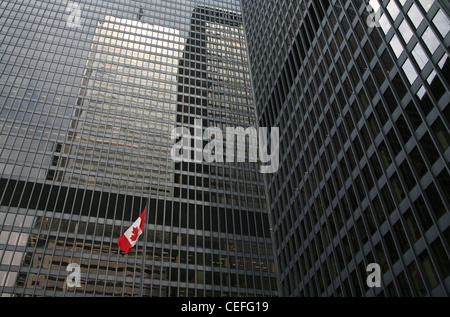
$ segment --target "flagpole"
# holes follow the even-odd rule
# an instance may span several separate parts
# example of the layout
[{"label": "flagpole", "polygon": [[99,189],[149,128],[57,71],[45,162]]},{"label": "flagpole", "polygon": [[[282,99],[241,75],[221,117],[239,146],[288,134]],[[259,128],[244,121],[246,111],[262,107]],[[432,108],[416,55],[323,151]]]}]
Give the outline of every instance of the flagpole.
[{"label": "flagpole", "polygon": [[145,261],[146,246],[147,238],[147,220],[149,213],[149,199],[148,197],[144,207],[145,211],[144,223],[143,230],[144,228],[143,237],[142,255],[141,272],[141,288],[140,292],[142,298],[143,292],[144,281]]}]

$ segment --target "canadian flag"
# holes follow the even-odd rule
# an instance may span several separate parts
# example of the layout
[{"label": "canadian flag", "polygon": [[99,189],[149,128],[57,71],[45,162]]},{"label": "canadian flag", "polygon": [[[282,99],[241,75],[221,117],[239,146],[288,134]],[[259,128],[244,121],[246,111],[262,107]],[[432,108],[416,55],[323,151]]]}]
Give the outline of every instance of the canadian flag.
[{"label": "canadian flag", "polygon": [[145,221],[145,217],[146,209],[144,209],[139,218],[135,221],[131,227],[127,229],[123,235],[118,239],[118,244],[121,250],[128,254],[132,248],[136,243],[139,236],[143,233]]}]

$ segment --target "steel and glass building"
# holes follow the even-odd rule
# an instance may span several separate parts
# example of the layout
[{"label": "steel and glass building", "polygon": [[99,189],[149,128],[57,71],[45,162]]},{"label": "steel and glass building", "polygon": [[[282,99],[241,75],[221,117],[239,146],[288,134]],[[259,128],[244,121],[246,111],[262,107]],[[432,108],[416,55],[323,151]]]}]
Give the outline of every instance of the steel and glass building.
[{"label": "steel and glass building", "polygon": [[[246,161],[237,163],[197,161],[175,161],[171,153],[174,145],[173,130],[181,126],[194,134],[199,128],[201,133],[209,127],[255,127],[256,122],[244,32],[238,0],[211,1],[106,1],[102,0],[64,1],[25,1],[2,1],[0,7],[0,295],[5,296],[275,296],[278,292],[264,184],[257,163]],[[147,207],[145,231],[129,255],[119,251],[117,240],[139,215]],[[79,268],[79,287],[67,282],[74,264]],[[207,145],[209,140],[195,139],[196,144]]]},{"label": "steel and glass building", "polygon": [[[450,210],[449,143],[450,61],[449,2],[436,0],[387,0],[383,1],[331,0],[309,1],[295,0],[242,0],[242,10],[249,54],[258,125],[280,128],[280,168],[277,173],[265,175],[280,285],[280,296],[447,296],[450,292]],[[381,287],[369,287],[366,281],[372,271],[366,271],[370,262],[380,265]]]}]

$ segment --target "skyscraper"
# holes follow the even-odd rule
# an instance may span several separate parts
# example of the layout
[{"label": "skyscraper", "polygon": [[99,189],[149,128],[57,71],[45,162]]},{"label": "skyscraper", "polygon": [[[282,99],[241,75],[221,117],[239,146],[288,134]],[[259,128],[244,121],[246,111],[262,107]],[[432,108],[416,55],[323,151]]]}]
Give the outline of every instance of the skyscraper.
[{"label": "skyscraper", "polygon": [[[277,173],[265,175],[273,228],[281,296],[444,296],[450,294],[449,236],[450,216],[449,137],[449,64],[449,4],[445,1],[418,1],[406,0],[374,1],[338,0],[328,1],[258,0],[241,0],[254,90],[258,124],[262,126],[280,127],[280,168]],[[379,264],[380,287],[368,284],[371,263]]]},{"label": "skyscraper", "polygon": [[[173,130],[182,126],[194,133],[200,121],[202,131],[211,126],[223,128],[228,126],[251,127],[256,125],[244,33],[237,1],[110,1],[88,0],[83,2],[39,1],[5,1],[1,2],[0,115],[0,293],[5,296],[272,296],[278,293],[263,180],[256,163],[178,162],[170,155],[174,145]],[[138,216],[147,207],[145,231],[132,251],[126,256],[117,246],[117,240]]]}]

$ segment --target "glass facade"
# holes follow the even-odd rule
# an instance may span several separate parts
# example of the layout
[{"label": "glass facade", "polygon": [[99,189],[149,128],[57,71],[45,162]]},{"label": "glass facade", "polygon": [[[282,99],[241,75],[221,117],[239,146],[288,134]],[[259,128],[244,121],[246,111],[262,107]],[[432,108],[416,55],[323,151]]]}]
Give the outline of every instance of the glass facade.
[{"label": "glass facade", "polygon": [[[254,127],[256,123],[245,39],[238,1],[112,1],[88,0],[76,2],[64,1],[1,1],[0,10],[0,290],[1,296],[276,296],[278,291],[263,179],[255,162],[177,162],[170,156],[175,141],[171,133],[175,127],[185,127],[194,134],[200,121],[202,131],[208,127]],[[130,253],[126,255],[117,247],[117,240],[139,215],[144,207],[148,208],[146,230]],[[67,283],[71,264],[80,265],[80,286],[74,287]]]},{"label": "glass facade", "polygon": [[[241,0],[248,47],[258,124],[262,126],[280,127],[280,168],[277,173],[265,175],[276,250],[277,268],[282,296],[447,296],[450,292],[450,244],[449,109],[450,93],[449,88],[450,60],[449,5],[447,1],[380,0],[376,1],[338,0],[328,1],[258,0]],[[381,270],[381,287],[369,287],[366,283],[369,263],[378,263]]]}]

